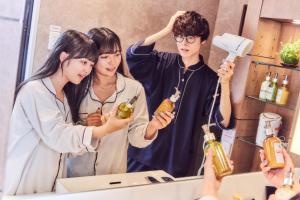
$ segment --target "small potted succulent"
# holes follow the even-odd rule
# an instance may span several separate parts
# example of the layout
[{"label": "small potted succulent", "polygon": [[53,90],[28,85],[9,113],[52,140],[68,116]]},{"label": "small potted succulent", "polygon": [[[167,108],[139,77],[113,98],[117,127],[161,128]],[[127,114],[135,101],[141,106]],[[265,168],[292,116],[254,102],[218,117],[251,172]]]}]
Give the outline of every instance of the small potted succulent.
[{"label": "small potted succulent", "polygon": [[294,42],[286,43],[283,46],[282,44],[282,48],[280,52],[280,57],[283,63],[281,64],[284,66],[293,67],[297,67],[298,62],[299,62],[300,44],[300,39]]}]

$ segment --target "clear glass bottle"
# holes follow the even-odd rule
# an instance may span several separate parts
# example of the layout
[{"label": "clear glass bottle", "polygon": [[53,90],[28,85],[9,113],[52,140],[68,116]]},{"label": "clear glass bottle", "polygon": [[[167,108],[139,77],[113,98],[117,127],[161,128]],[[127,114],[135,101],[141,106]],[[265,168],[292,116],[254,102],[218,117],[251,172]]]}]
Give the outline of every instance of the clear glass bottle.
[{"label": "clear glass bottle", "polygon": [[122,102],[118,107],[117,113],[116,114],[117,118],[121,119],[125,119],[130,117],[134,111],[134,107],[133,105],[138,98],[138,96],[134,96],[129,102]]},{"label": "clear glass bottle", "polygon": [[266,159],[268,162],[268,167],[270,167],[272,169],[276,169],[283,168],[284,166],[284,160],[282,152],[282,148],[281,141],[279,138],[274,135],[273,130],[271,126],[271,122],[270,121],[266,121],[266,125],[265,129],[266,133],[266,138],[263,143],[264,152],[265,152]]},{"label": "clear glass bottle", "polygon": [[213,133],[209,131],[208,127],[207,125],[203,125],[202,128],[204,130],[205,136],[204,134],[204,138],[206,145],[204,150],[206,155],[207,153],[209,148],[211,148],[213,152],[213,161],[215,173],[217,178],[219,179],[227,175],[232,174],[232,172],[233,172],[226,155],[222,145],[221,143],[215,140],[215,137]]},{"label": "clear glass bottle", "polygon": [[278,200],[288,200],[292,198],[292,197],[296,195],[296,193],[293,189],[293,173],[291,169],[290,169],[288,173],[286,175],[284,179],[284,181],[283,185],[276,190],[275,195],[275,199]]},{"label": "clear glass bottle", "polygon": [[285,105],[287,104],[289,92],[287,87],[288,83],[288,76],[286,75],[284,75],[284,80],[282,81],[282,85],[278,90],[276,98],[276,103],[280,105]]},{"label": "clear glass bottle", "polygon": [[169,111],[167,112],[172,112],[174,110],[176,101],[180,98],[180,94],[181,94],[179,90],[177,89],[179,88],[175,88],[176,91],[175,92],[170,98],[164,99],[160,105],[159,106],[154,113],[154,115],[159,115],[159,113]]},{"label": "clear glass bottle", "polygon": [[266,98],[267,90],[267,89],[271,82],[270,79],[271,81],[271,72],[268,72],[266,75],[265,80],[262,82],[260,90],[259,97],[260,99],[264,100],[268,99]]},{"label": "clear glass bottle", "polygon": [[278,73],[276,73],[273,79],[272,78],[272,82],[269,85],[266,91],[267,91],[266,100],[273,102],[275,102],[276,97],[278,88],[278,83],[277,85],[278,77]]}]

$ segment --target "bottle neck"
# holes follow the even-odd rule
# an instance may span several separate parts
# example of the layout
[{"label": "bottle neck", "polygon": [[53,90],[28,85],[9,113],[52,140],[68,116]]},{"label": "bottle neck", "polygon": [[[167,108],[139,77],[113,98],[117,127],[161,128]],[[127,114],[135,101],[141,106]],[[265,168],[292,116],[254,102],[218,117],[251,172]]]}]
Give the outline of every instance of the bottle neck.
[{"label": "bottle neck", "polygon": [[204,136],[204,139],[206,143],[211,143],[215,141],[215,137],[213,133],[209,132],[210,133],[206,133]]},{"label": "bottle neck", "polygon": [[135,103],[138,98],[138,96],[134,96],[128,103],[132,105]]},{"label": "bottle neck", "polygon": [[273,130],[270,128],[267,128],[266,131],[265,129],[266,137],[270,138],[268,137],[273,137],[274,135]]}]

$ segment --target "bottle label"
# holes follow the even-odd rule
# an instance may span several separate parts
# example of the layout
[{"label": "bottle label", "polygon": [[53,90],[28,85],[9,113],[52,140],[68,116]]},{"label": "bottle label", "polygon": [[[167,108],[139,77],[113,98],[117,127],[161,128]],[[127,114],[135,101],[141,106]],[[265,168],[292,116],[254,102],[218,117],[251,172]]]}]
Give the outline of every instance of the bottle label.
[{"label": "bottle label", "polygon": [[284,160],[282,152],[282,147],[280,143],[274,143],[274,148],[275,158],[277,163],[284,163]]},{"label": "bottle label", "polygon": [[273,88],[272,87],[268,87],[265,92],[266,99],[268,100],[272,100],[273,90]]},{"label": "bottle label", "polygon": [[276,103],[280,103],[281,101],[283,90],[281,89],[279,89],[277,93],[276,99]]},{"label": "bottle label", "polygon": [[263,100],[266,100],[267,91],[269,83],[265,81],[264,81],[261,86],[261,89],[259,94],[259,98]]},{"label": "bottle label", "polygon": [[264,99],[265,101],[266,97],[266,91],[262,89],[259,94],[259,98],[262,99]]}]

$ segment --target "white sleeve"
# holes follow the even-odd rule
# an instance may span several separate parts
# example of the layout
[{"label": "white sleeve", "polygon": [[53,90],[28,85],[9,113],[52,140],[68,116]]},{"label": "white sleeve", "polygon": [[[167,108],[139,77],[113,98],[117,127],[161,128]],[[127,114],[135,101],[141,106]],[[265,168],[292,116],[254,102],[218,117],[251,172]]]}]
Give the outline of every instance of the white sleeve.
[{"label": "white sleeve", "polygon": [[44,143],[50,148],[58,152],[63,153],[78,153],[84,151],[94,151],[94,147],[92,145],[92,133],[93,127],[89,127],[78,125],[74,126],[73,124],[65,122],[64,115],[60,111],[57,104],[54,96],[50,95],[46,92],[33,90],[29,87],[24,87],[19,93],[16,103],[20,103],[19,104],[32,127]]},{"label": "white sleeve", "polygon": [[150,140],[145,139],[145,137],[147,126],[149,122],[149,116],[147,107],[147,103],[144,89],[140,84],[139,87],[139,96],[136,102],[135,103],[134,118],[133,122],[129,125],[129,130],[128,135],[129,141],[131,145],[139,148],[143,148],[149,145],[155,140],[157,136],[157,132],[156,132],[154,137]]}]

